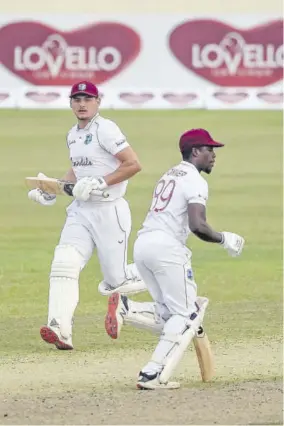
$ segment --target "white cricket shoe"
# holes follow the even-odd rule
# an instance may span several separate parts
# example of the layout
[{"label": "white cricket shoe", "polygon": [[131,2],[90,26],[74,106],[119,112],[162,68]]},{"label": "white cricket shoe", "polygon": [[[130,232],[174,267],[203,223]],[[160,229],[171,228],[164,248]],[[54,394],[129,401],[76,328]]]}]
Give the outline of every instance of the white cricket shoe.
[{"label": "white cricket shoe", "polygon": [[136,280],[130,279],[123,282],[120,286],[116,287],[113,287],[103,281],[100,282],[98,288],[99,293],[105,296],[111,296],[112,294],[119,293],[123,295],[136,294],[142,292],[147,291],[147,288],[143,280]]},{"label": "white cricket shoe", "polygon": [[99,283],[98,290],[101,294],[106,296],[110,296],[115,293],[119,293],[124,295],[134,294],[142,292],[147,291],[147,287],[141,277],[135,263],[126,265],[126,280],[117,287],[113,287],[103,281]]},{"label": "white cricket shoe", "polygon": [[[59,326],[56,321],[55,321],[57,325],[49,325],[41,327],[40,332],[42,339],[46,342],[50,344],[54,344],[58,350],[73,350],[72,338],[71,334],[68,338],[66,338],[61,334]],[[52,319],[51,324],[53,320]]]},{"label": "white cricket shoe", "polygon": [[124,323],[124,319],[127,314],[129,310],[127,297],[119,294],[120,293],[114,293],[109,297],[108,304],[108,310],[105,319],[105,329],[107,333],[113,340],[118,338]]},{"label": "white cricket shoe", "polygon": [[161,383],[159,379],[159,373],[154,374],[152,375],[145,373],[141,371],[139,374],[138,380],[136,386],[139,390],[149,390],[166,389],[171,390],[180,388],[180,383],[176,382],[173,382]]}]

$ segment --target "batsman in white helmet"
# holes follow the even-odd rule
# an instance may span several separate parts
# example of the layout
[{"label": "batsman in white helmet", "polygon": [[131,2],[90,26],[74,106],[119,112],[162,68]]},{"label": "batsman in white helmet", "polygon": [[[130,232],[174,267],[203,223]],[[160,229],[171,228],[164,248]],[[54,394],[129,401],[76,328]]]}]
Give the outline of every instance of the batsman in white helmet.
[{"label": "batsman in white helmet", "polygon": [[[55,251],[51,267],[48,316],[47,325],[40,329],[41,337],[47,342],[54,345],[59,349],[73,349],[72,338],[72,319],[79,300],[79,275],[96,248],[104,280],[99,285],[99,291],[106,296],[118,291],[127,294],[142,291],[146,287],[138,276],[135,265],[126,265],[128,239],[131,229],[131,213],[127,202],[124,197],[129,179],[142,169],[136,154],[127,141],[125,136],[113,121],[103,118],[99,113],[100,97],[97,87],[89,81],[83,81],[73,85],[70,96],[70,105],[78,121],[69,132],[67,138],[71,167],[63,178],[68,181],[77,182],[73,190],[74,201],[67,207],[67,218],[61,233],[60,239]],[[52,206],[56,201],[56,196],[42,192],[39,188],[28,192],[29,198],[45,206]],[[108,198],[102,196],[107,190]],[[41,172],[38,177],[45,177]]]},{"label": "batsman in white helmet", "polygon": [[243,250],[244,240],[241,236],[230,232],[215,232],[206,221],[206,205],[208,198],[208,186],[206,180],[201,176],[201,172],[210,174],[215,162],[215,149],[224,145],[215,141],[205,129],[193,129],[186,132],[181,136],[179,145],[183,160],[164,174],[156,185],[153,195],[152,204],[134,245],[134,261],[155,303],[147,302],[143,303],[135,302],[116,293],[109,298],[108,312],[105,319],[106,332],[113,338],[117,338],[124,323],[141,328],[147,328],[160,334],[160,339],[151,359],[140,371],[137,386],[141,389],[179,388],[179,383],[168,381],[191,341],[200,330],[208,302],[207,298],[197,297],[197,289],[191,264],[192,253],[186,246],[188,236],[192,233],[205,242],[215,243],[226,249],[231,256],[239,256]]}]

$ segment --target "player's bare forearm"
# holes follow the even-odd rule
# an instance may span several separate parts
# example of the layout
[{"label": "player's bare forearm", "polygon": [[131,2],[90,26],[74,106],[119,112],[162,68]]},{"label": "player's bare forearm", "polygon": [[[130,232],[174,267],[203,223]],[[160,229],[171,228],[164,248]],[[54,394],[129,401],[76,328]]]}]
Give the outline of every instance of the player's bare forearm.
[{"label": "player's bare forearm", "polygon": [[140,171],[141,171],[141,167],[137,159],[133,161],[126,161],[122,163],[118,169],[114,172],[108,175],[104,176],[104,179],[109,186],[112,185],[122,182],[129,179],[130,178]]},{"label": "player's bare forearm", "polygon": [[62,180],[72,182],[74,182],[75,184],[76,180],[77,182],[76,177],[72,168],[70,168],[61,179]]},{"label": "player's bare forearm", "polygon": [[206,222],[204,223],[200,223],[199,226],[194,229],[190,230],[200,239],[207,242],[217,243],[221,243],[222,241],[222,234],[213,230]]},{"label": "player's bare forearm", "polygon": [[204,205],[196,203],[197,204],[188,204],[188,221],[190,230],[200,239],[207,242],[217,243],[221,243],[223,239],[222,234],[213,230],[207,222],[206,219],[206,210]]},{"label": "player's bare forearm", "polygon": [[110,174],[103,177],[108,186],[113,185],[127,180],[133,176],[141,170],[141,166],[136,153],[129,145],[128,147],[119,152],[115,156],[121,163],[117,170]]}]

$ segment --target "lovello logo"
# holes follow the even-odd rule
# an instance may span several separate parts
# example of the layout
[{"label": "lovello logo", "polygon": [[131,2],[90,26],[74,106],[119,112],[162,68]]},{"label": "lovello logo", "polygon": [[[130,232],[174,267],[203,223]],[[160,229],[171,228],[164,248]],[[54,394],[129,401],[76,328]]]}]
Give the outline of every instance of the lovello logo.
[{"label": "lovello logo", "polygon": [[283,21],[279,20],[271,22],[261,26],[245,30],[237,29],[221,22],[208,20],[193,20],[185,23],[175,28],[169,36],[169,45],[174,55],[187,69],[212,82],[221,86],[264,86],[281,80],[283,76]]},{"label": "lovello logo", "polygon": [[119,73],[136,58],[140,50],[140,39],[137,33],[125,25],[114,23],[101,23],[64,33],[37,22],[18,22],[0,28],[0,43],[2,47],[0,53],[0,60],[4,66],[15,74],[29,82],[38,85],[71,85],[79,79],[88,79],[98,84],[108,80],[115,75]]}]

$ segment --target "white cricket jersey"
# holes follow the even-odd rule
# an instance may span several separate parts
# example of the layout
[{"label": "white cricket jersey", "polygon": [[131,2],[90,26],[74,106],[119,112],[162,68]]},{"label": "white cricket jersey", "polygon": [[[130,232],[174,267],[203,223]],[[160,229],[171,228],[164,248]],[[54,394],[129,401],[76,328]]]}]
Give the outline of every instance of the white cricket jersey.
[{"label": "white cricket jersey", "polygon": [[[97,114],[85,128],[81,129],[76,125],[72,127],[67,136],[67,143],[69,150],[72,167],[78,181],[84,177],[103,177],[115,171],[122,163],[114,156],[124,149],[129,146],[128,142],[118,126],[112,121],[104,118]],[[111,196],[105,198],[94,196],[90,196],[90,201],[111,201],[123,197],[126,191],[128,180],[111,186],[107,190]]]},{"label": "white cricket jersey", "polygon": [[188,204],[193,203],[197,203],[205,205],[208,198],[208,184],[198,171],[194,165],[183,160],[181,163],[168,170],[161,178],[156,185],[153,195],[152,204],[141,229],[137,235],[147,232],[161,230],[169,234],[178,240],[184,245],[190,233],[188,222]]}]

